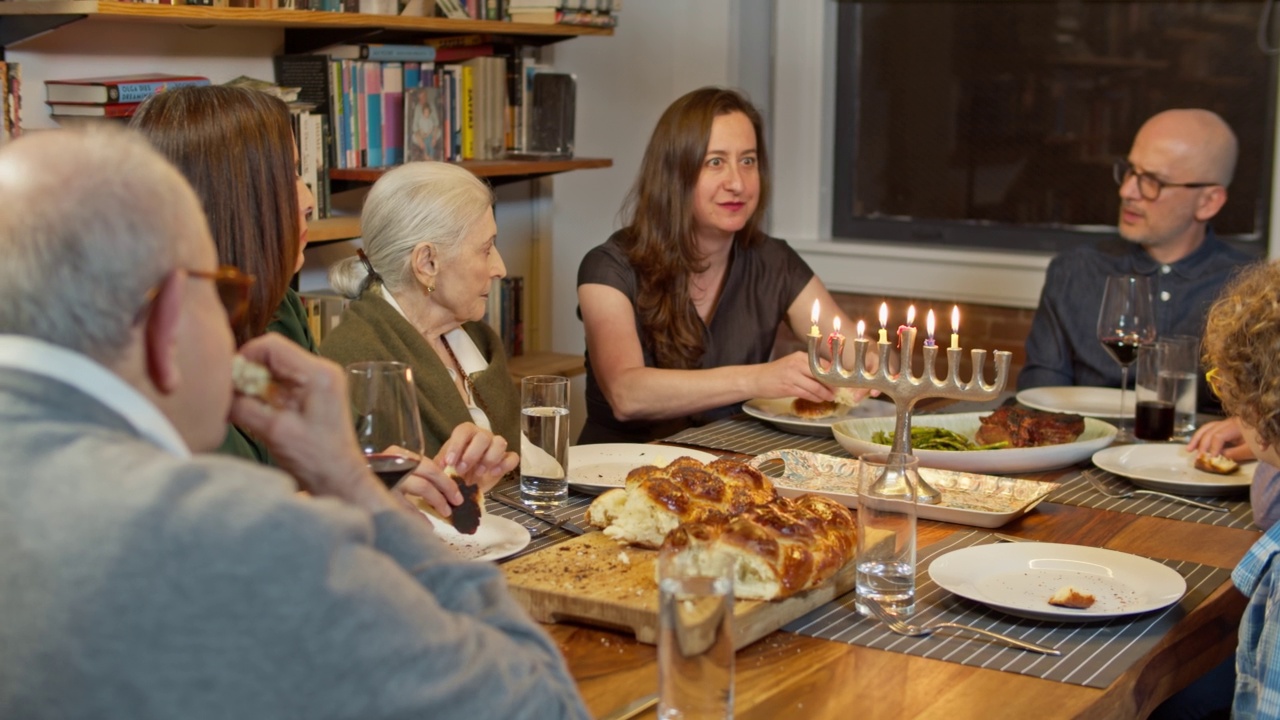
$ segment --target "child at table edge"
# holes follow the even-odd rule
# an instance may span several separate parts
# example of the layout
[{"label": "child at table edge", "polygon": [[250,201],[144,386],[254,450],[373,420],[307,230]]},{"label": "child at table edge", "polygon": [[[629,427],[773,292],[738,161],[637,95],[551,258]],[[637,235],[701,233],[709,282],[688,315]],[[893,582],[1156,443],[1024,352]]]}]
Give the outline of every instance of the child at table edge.
[{"label": "child at table edge", "polygon": [[[1219,395],[1227,412],[1239,419],[1245,441],[1261,461],[1280,467],[1280,292],[1280,265],[1269,262],[1244,271],[1226,287],[1209,312],[1204,340],[1205,359],[1213,377],[1213,390]],[[1280,717],[1280,563],[1274,562],[1280,551],[1280,524],[1271,526],[1244,556],[1231,575],[1235,586],[1249,598],[1240,626],[1236,660],[1236,679],[1232,716],[1240,720]]]}]

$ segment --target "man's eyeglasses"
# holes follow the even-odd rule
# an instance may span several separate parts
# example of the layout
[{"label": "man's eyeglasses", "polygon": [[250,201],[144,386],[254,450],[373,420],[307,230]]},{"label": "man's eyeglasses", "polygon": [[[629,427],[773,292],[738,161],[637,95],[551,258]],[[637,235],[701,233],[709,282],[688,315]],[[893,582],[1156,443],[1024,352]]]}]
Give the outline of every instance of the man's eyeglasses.
[{"label": "man's eyeglasses", "polygon": [[232,265],[223,265],[212,271],[205,271],[190,269],[185,270],[186,274],[192,277],[211,280],[215,283],[217,293],[232,326],[237,325],[244,317],[248,309],[250,298],[250,291],[255,281],[255,276],[244,273]]},{"label": "man's eyeglasses", "polygon": [[[255,276],[244,273],[232,265],[223,265],[212,271],[207,271],[192,269],[183,270],[190,277],[213,281],[220,300],[226,312],[230,324],[234,326],[243,320],[248,309],[250,298],[250,291],[255,281]],[[147,293],[146,302],[139,311],[137,320],[141,318],[159,291],[159,286],[153,288]]]},{"label": "man's eyeglasses", "polygon": [[1146,200],[1153,201],[1158,199],[1162,190],[1167,187],[1199,188],[1216,186],[1221,183],[1206,182],[1178,183],[1163,181],[1154,176],[1137,170],[1132,164],[1125,160],[1115,162],[1113,169],[1113,175],[1117,185],[1123,187],[1130,177],[1136,178],[1140,195]]}]

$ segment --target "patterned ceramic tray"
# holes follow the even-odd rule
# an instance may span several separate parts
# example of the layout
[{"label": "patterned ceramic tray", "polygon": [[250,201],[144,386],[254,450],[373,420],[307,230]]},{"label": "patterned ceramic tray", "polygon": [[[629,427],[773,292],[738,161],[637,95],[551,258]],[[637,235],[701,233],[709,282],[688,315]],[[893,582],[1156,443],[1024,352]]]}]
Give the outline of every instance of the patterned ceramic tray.
[{"label": "patterned ceramic tray", "polygon": [[[987,528],[999,527],[1029,511],[1059,485],[1055,483],[920,467],[920,475],[943,495],[940,504],[919,504],[917,515],[921,518]],[[798,450],[783,449],[757,456],[749,463],[772,476],[780,494],[790,497],[808,493],[823,495],[851,508],[857,508],[857,476],[858,460]],[[776,472],[781,462],[781,472]]]}]

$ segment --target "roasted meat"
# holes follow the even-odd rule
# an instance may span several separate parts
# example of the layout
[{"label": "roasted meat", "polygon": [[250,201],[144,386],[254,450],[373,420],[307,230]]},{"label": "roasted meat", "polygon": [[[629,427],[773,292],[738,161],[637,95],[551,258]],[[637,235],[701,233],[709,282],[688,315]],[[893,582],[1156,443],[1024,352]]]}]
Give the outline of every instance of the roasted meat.
[{"label": "roasted meat", "polygon": [[983,445],[1006,442],[1013,448],[1034,447],[1074,442],[1084,430],[1084,418],[1074,414],[1047,412],[1015,406],[1003,406],[986,417],[980,418],[981,426],[975,437],[976,443]]}]

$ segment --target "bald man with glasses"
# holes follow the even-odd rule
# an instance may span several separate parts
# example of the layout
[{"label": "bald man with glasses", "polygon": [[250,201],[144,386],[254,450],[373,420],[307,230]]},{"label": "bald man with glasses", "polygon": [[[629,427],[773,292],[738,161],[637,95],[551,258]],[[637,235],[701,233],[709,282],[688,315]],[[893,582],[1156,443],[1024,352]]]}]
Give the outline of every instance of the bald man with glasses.
[{"label": "bald man with glasses", "polygon": [[[1120,387],[1120,366],[1105,351],[1096,336],[1097,316],[1107,276],[1113,275],[1143,275],[1152,277],[1158,335],[1202,335],[1207,310],[1233,272],[1253,259],[1219,240],[1209,223],[1226,203],[1238,153],[1238,144],[1232,129],[1215,113],[1200,109],[1173,109],[1154,115],[1139,129],[1127,158],[1115,164],[1114,177],[1119,187],[1118,239],[1066,251],[1051,261],[1026,347],[1027,362],[1018,378],[1018,389],[1067,385]],[[1201,391],[1199,398],[1211,401],[1212,394]]]}]

